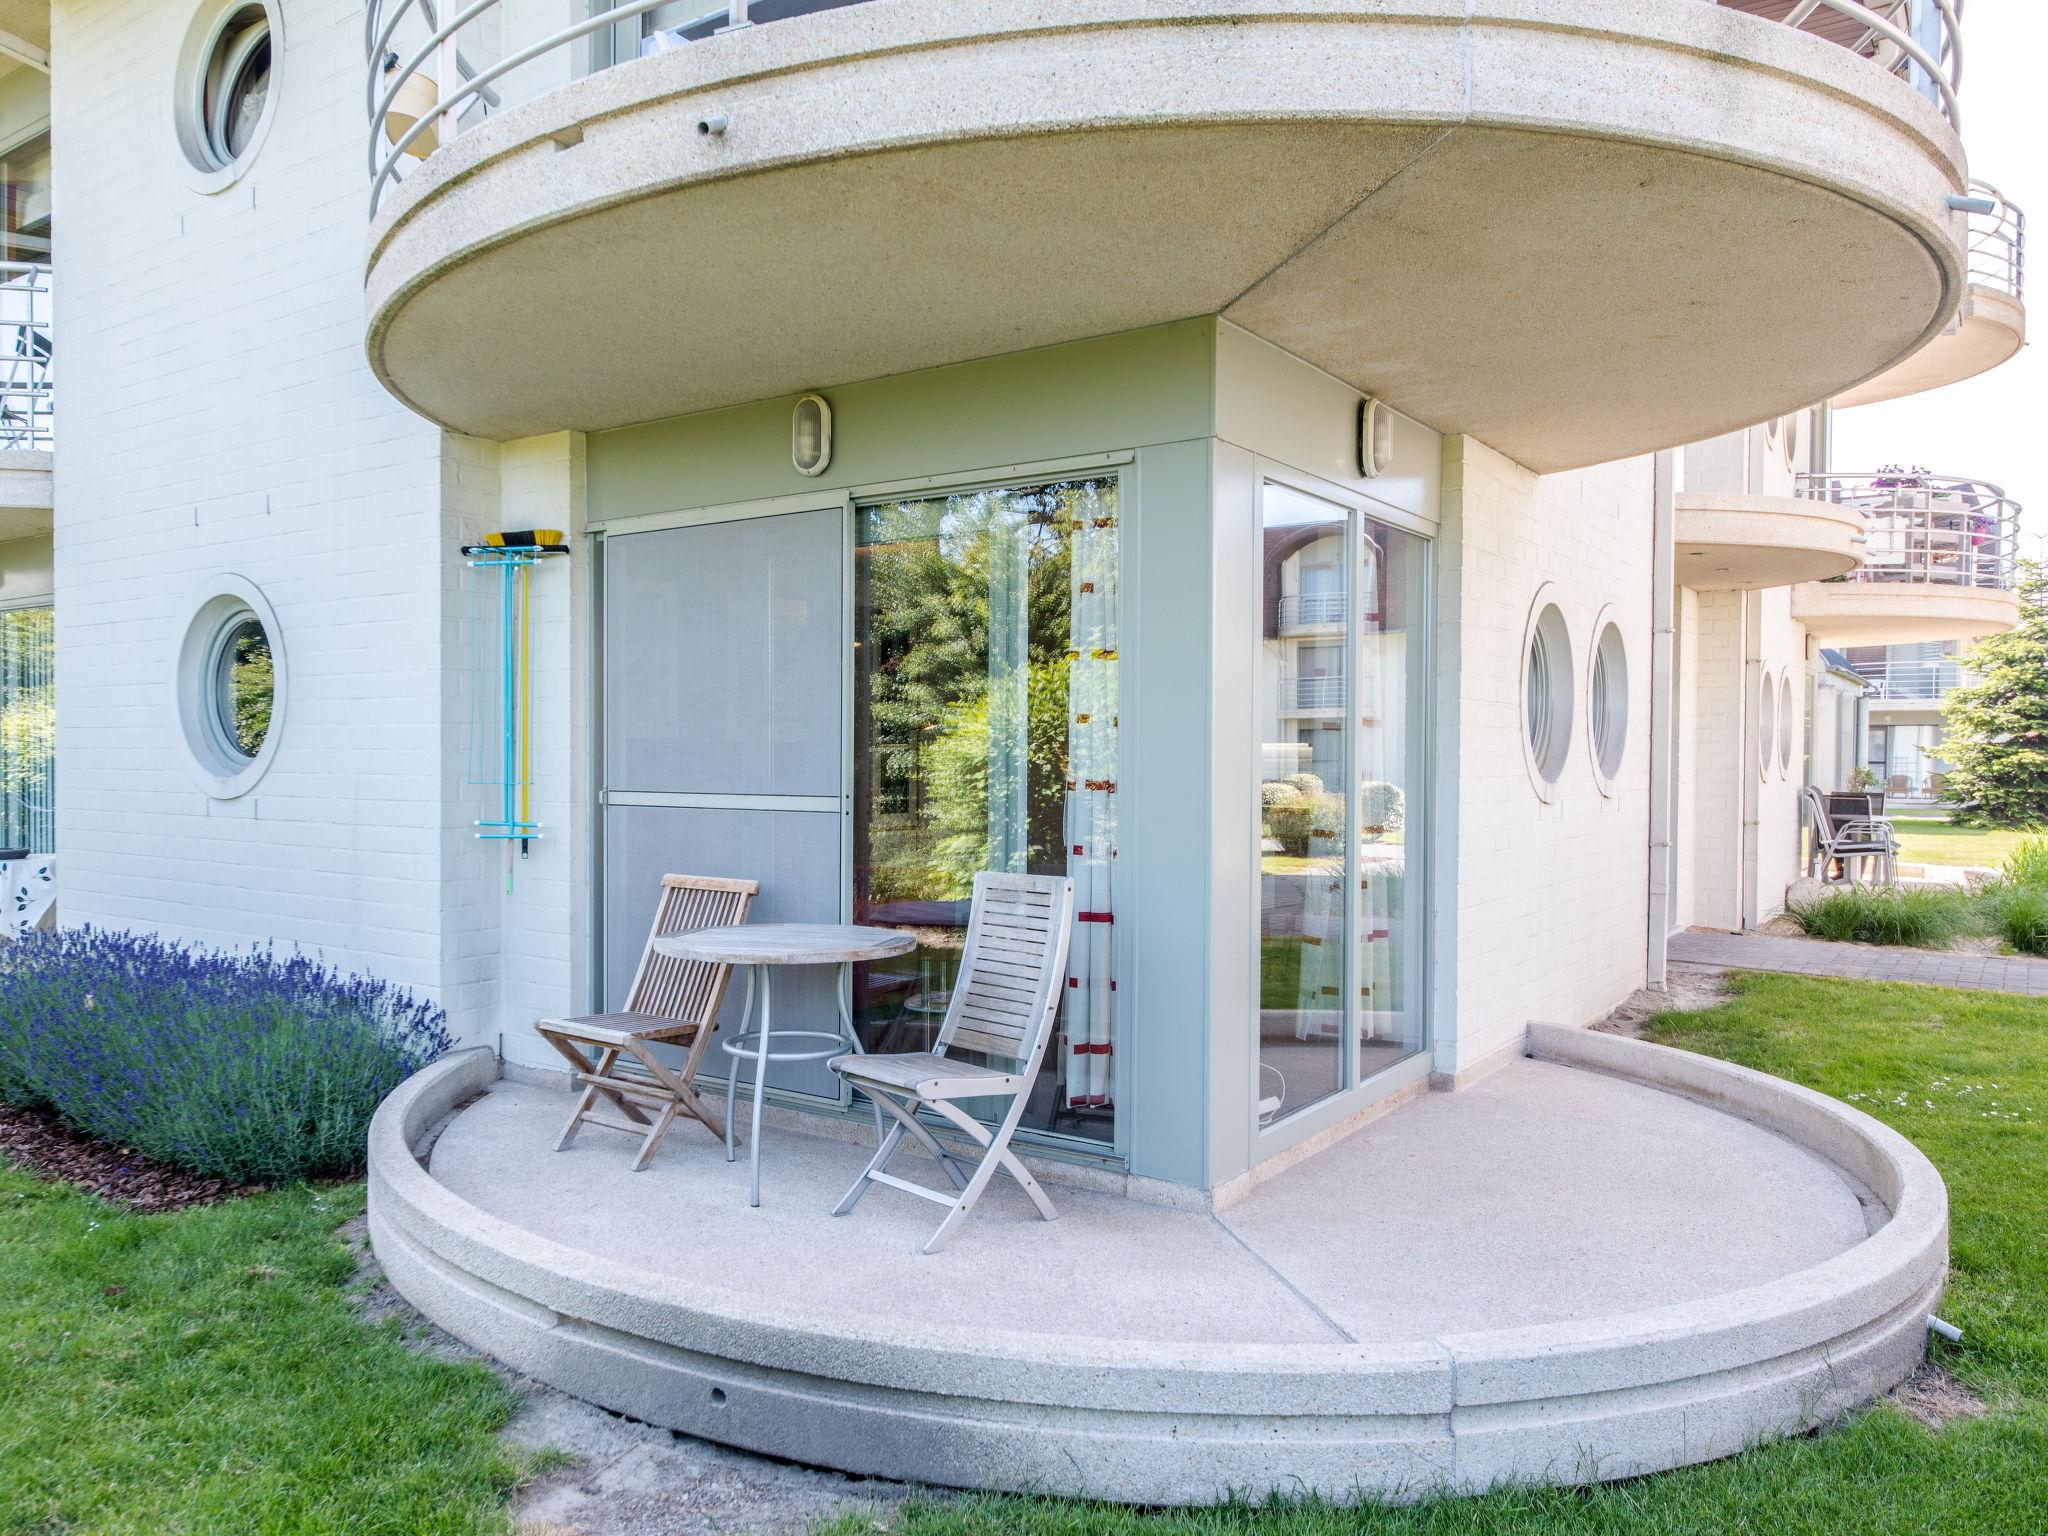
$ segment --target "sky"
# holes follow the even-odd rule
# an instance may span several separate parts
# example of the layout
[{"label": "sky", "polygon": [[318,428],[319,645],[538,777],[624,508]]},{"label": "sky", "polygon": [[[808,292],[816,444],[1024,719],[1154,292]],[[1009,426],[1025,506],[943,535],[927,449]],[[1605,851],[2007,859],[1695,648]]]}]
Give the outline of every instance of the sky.
[{"label": "sky", "polygon": [[1978,378],[1906,399],[1837,412],[1833,465],[1845,473],[1915,463],[1937,473],[1985,479],[1999,485],[2023,506],[2022,535],[2027,553],[2048,559],[2048,74],[2048,4],[2041,0],[1971,0],[1966,13],[1961,109],[1964,141],[1972,176],[1993,184],[2030,216],[2028,294],[2031,326],[2041,337],[2008,363]]}]

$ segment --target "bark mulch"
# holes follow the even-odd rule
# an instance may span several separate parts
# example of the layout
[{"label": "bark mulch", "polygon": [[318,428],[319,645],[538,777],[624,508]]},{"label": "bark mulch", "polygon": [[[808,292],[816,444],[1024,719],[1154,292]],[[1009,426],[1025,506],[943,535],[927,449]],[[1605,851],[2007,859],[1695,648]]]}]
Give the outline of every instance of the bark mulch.
[{"label": "bark mulch", "polygon": [[25,1171],[55,1181],[60,1181],[142,1213],[168,1212],[260,1192],[261,1187],[194,1175],[70,1129],[48,1113],[0,1104],[0,1157]]}]

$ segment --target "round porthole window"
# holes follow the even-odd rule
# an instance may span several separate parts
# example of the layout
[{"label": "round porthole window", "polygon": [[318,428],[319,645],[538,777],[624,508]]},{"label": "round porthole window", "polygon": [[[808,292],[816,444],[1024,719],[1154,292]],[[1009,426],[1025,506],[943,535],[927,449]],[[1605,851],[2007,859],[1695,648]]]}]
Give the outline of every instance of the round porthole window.
[{"label": "round porthole window", "polygon": [[1618,625],[1604,619],[1595,623],[1597,638],[1593,648],[1588,691],[1588,722],[1589,742],[1596,779],[1604,793],[1610,794],[1626,753],[1629,723],[1629,681],[1625,643]]},{"label": "round porthole window", "polygon": [[275,0],[206,0],[195,17],[180,55],[177,97],[177,137],[203,191],[217,191],[236,180],[266,133],[275,105],[274,77],[281,41],[281,25]]},{"label": "round porthole window", "polygon": [[1779,768],[1781,776],[1789,775],[1793,764],[1795,735],[1797,730],[1793,684],[1790,671],[1781,676],[1778,706]]},{"label": "round porthole window", "polygon": [[1568,633],[1560,607],[1548,598],[1548,587],[1537,594],[1525,636],[1523,676],[1523,714],[1525,758],[1540,798],[1552,800],[1568,754],[1575,710],[1574,677]]},{"label": "round porthole window", "polygon": [[1760,776],[1767,776],[1773,761],[1775,737],[1776,687],[1770,675],[1767,671],[1762,677],[1758,697],[1756,722],[1759,772]]},{"label": "round porthole window", "polygon": [[174,686],[179,727],[186,743],[194,776],[202,789],[218,798],[234,798],[248,792],[266,771],[276,749],[285,700],[283,653],[277,619],[259,590],[239,577],[220,577],[202,593],[180,649]]}]

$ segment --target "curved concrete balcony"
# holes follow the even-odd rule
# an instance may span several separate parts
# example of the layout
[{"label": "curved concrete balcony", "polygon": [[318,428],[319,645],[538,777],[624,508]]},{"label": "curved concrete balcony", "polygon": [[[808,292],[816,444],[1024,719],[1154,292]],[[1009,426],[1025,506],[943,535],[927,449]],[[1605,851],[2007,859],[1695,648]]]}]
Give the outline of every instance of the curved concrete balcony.
[{"label": "curved concrete balcony", "polygon": [[1865,523],[1866,561],[1845,579],[1797,585],[1792,594],[1792,614],[1822,645],[1839,646],[1975,639],[2015,629],[2021,616],[2018,588],[2018,504],[1986,482],[1894,469],[1874,474],[1801,477],[1810,495],[1857,511]]},{"label": "curved concrete balcony", "polygon": [[917,1252],[932,1222],[923,1203],[878,1191],[842,1221],[826,1214],[867,1157],[860,1141],[780,1129],[764,1155],[762,1207],[747,1207],[745,1174],[700,1127],[677,1128],[648,1172],[626,1173],[627,1145],[591,1135],[553,1153],[568,1095],[502,1081],[489,1051],[444,1060],[399,1088],[370,1130],[369,1215],[373,1247],[396,1288],[437,1323],[521,1371],[632,1417],[746,1449],[866,1475],[1157,1504],[1203,1502],[1275,1488],[1342,1499],[1628,1477],[1718,1457],[1829,1421],[1915,1369],[1946,1273],[1947,1204],[1939,1174],[1902,1136],[1837,1101],[1739,1067],[1610,1035],[1535,1025],[1532,1054],[1463,1093],[1420,1098],[1212,1213],[1049,1183],[1062,1219],[1045,1224],[1008,1185],[997,1185],[944,1254]]},{"label": "curved concrete balcony", "polygon": [[1888,371],[1837,397],[1834,404],[1844,408],[1910,396],[1976,376],[2011,360],[2026,341],[2025,275],[2026,227],[2025,214],[1988,183],[1972,182],[1971,197],[1991,206],[1989,212],[1974,210],[1969,214],[1969,282],[1963,303],[1955,318],[1921,350]]},{"label": "curved concrete balcony", "polygon": [[548,40],[479,32],[500,10],[431,39],[408,0],[370,8],[373,216],[367,262],[367,357],[394,394],[439,423],[486,437],[604,428],[1197,316],[1220,315],[1437,429],[1470,433],[1537,471],[1556,471],[1710,437],[1848,390],[1914,354],[1955,316],[1966,284],[1965,219],[1947,204],[1966,184],[1948,84],[1924,94],[1895,65],[1773,19],[1695,0],[1066,0],[1023,8],[997,0],[874,0],[723,32],[571,79],[596,31],[652,8],[637,0]]},{"label": "curved concrete balcony", "polygon": [[1853,572],[1864,562],[1865,520],[1858,510],[1808,498],[1708,493],[1679,493],[1676,498],[1676,576],[1680,584],[1696,590],[1757,590],[1832,579]]}]

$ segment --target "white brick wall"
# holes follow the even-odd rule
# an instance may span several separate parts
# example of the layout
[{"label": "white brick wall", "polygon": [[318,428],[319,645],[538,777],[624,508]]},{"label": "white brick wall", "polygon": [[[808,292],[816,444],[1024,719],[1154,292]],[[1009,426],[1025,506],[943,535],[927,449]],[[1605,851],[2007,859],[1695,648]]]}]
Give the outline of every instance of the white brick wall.
[{"label": "white brick wall", "polygon": [[[216,197],[191,189],[167,121],[168,74],[190,11],[145,0],[58,0],[53,18],[54,128],[61,186],[56,259],[64,274],[64,446],[58,457],[59,824],[66,922],[155,929],[225,944],[262,938],[300,946],[442,997],[473,1030],[496,940],[483,934],[475,847],[457,825],[467,811],[450,795],[456,638],[454,536],[495,506],[495,451],[452,442],[389,398],[362,363],[363,154],[361,8],[357,0],[287,0],[274,125],[246,177]],[[277,612],[289,668],[289,707],[269,774],[241,801],[211,801],[188,778],[171,700],[172,661],[201,580],[236,572],[262,588]]]},{"label": "white brick wall", "polygon": [[[1577,1024],[1594,1021],[1643,983],[1647,942],[1649,703],[1652,542],[1652,460],[1643,458],[1564,475],[1537,477],[1472,439],[1446,439],[1439,593],[1440,720],[1456,722],[1443,739],[1443,771],[1456,783],[1456,879],[1439,879],[1439,932],[1451,940],[1449,972],[1439,963],[1437,1070],[1454,1073],[1503,1048],[1532,1020]],[[1522,758],[1523,638],[1533,598],[1549,582],[1570,630],[1578,697],[1566,767],[1552,803],[1540,799]],[[1629,668],[1630,720],[1627,753],[1610,798],[1597,787],[1586,742],[1585,689],[1595,618],[1605,608],[1623,631]]]}]

